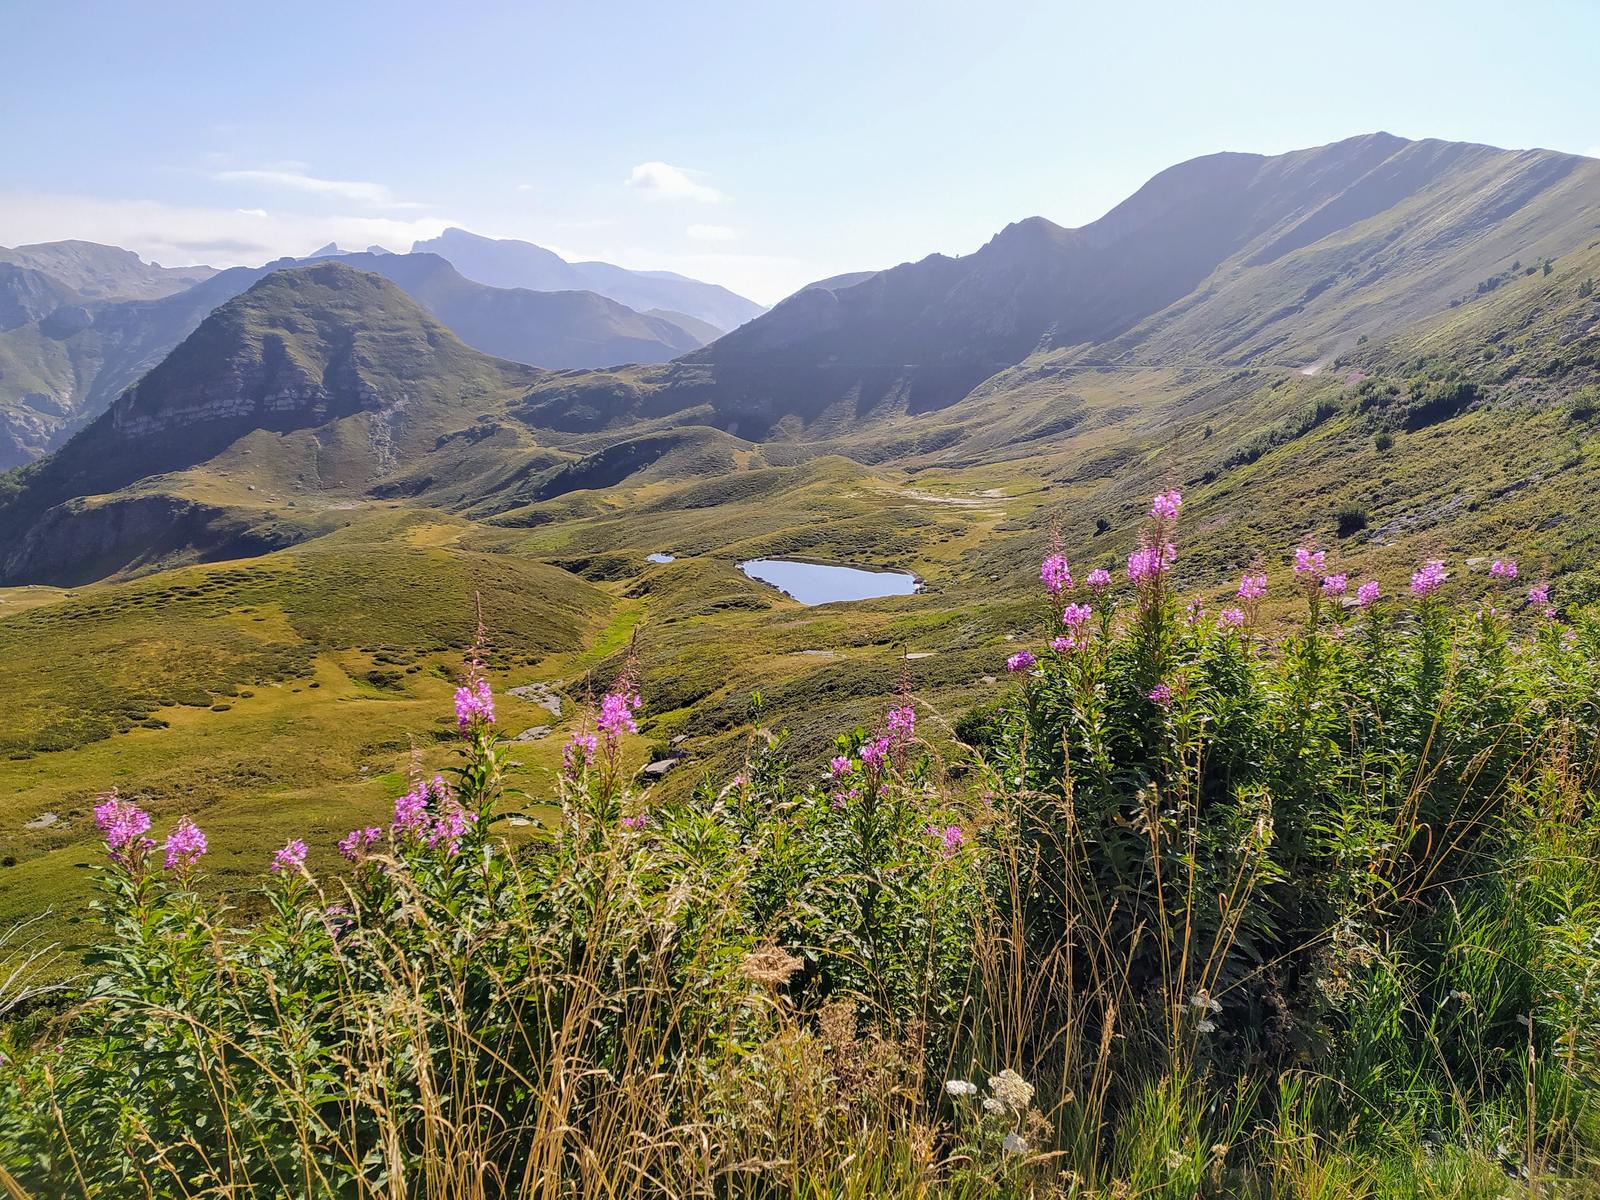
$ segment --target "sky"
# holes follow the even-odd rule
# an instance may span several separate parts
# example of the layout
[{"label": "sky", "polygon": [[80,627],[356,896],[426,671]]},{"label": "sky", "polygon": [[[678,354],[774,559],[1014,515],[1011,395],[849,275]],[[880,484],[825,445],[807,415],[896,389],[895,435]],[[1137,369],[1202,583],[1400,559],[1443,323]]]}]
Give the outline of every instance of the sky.
[{"label": "sky", "polygon": [[166,264],[251,265],[326,244],[401,250],[450,226],[537,242],[565,256],[706,278],[767,304],[820,277],[975,249],[1008,223],[1036,214],[1072,227],[1097,218],[1166,165],[1219,150],[1275,153],[1374,131],[1600,155],[1600,3],[1588,0],[1205,3],[904,0],[629,0],[499,3],[339,0],[235,4],[206,0],[0,0],[7,64],[0,86],[0,246],[72,237],[123,245]]}]

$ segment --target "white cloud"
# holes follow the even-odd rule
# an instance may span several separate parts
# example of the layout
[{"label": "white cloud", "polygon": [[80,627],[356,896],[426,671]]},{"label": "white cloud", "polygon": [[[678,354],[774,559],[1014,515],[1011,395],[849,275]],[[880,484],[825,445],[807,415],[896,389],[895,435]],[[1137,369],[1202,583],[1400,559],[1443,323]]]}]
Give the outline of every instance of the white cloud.
[{"label": "white cloud", "polygon": [[215,266],[258,265],[286,255],[301,256],[332,240],[344,246],[378,245],[400,252],[409,250],[413,241],[435,237],[459,220],[431,217],[404,220],[389,217],[350,215],[311,216],[252,210],[173,205],[158,201],[114,200],[95,197],[23,192],[0,192],[0,224],[11,245],[76,238],[131,248],[147,259],[171,266],[204,263]]},{"label": "white cloud", "polygon": [[743,236],[743,230],[731,226],[710,224],[691,224],[686,229],[687,236],[695,241],[714,242],[725,242],[737,240]]},{"label": "white cloud", "polygon": [[653,199],[684,200],[713,204],[721,202],[724,196],[716,189],[693,178],[704,173],[689,170],[658,161],[652,161],[635,166],[626,182],[628,186],[638,189]]},{"label": "white cloud", "polygon": [[285,167],[278,169],[236,169],[217,172],[211,177],[220,182],[258,185],[336,198],[377,207],[402,208],[420,208],[424,205],[396,201],[388,187],[374,182],[330,180],[312,176],[300,167]]}]

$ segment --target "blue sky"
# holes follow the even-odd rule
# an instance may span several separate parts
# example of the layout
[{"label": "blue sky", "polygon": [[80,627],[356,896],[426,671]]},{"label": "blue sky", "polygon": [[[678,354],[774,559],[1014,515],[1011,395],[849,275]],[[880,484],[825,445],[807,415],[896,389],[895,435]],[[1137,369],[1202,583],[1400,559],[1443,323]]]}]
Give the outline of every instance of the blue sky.
[{"label": "blue sky", "polygon": [[809,279],[941,253],[968,253],[1008,222],[1036,213],[1073,226],[1097,217],[1161,167],[1220,149],[1276,152],[1376,130],[1600,155],[1600,4],[1584,2],[1139,3],[769,0],[502,4],[280,0],[272,5],[156,0],[134,3],[4,0],[7,76],[0,84],[0,245],[74,236],[122,244],[165,262],[254,263],[328,242],[401,248],[450,224],[634,267],[679,270],[771,303]]}]

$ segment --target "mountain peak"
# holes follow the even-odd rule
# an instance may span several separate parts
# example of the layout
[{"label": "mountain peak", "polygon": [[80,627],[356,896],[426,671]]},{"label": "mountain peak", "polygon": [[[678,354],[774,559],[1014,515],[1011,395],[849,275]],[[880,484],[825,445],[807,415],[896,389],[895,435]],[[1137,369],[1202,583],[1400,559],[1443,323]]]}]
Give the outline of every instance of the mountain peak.
[{"label": "mountain peak", "polygon": [[[252,430],[283,432],[323,425],[361,412],[394,413],[397,426],[414,427],[424,407],[453,404],[457,397],[489,394],[532,378],[534,370],[498,360],[468,348],[391,281],[337,261],[322,261],[272,272],[210,314],[180,345],[114,403],[109,411],[45,465],[79,457],[84,447],[109,438],[121,444],[111,467],[123,480],[193,465]],[[393,429],[384,440],[399,440]]]}]

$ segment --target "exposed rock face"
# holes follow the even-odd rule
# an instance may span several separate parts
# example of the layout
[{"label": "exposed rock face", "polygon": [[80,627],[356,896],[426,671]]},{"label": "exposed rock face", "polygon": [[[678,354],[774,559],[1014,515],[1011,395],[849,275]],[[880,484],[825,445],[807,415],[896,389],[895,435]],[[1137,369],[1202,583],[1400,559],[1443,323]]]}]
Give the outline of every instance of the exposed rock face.
[{"label": "exposed rock face", "polygon": [[375,388],[357,376],[347,379],[348,386],[336,393],[287,357],[279,340],[268,338],[267,353],[259,357],[238,357],[212,377],[193,381],[189,386],[165,389],[152,399],[142,383],[129,390],[111,409],[112,429],[121,437],[132,439],[150,437],[203,422],[237,421],[263,427],[282,426],[284,417],[294,417],[293,425],[317,425],[341,413],[380,406],[384,399]]},{"label": "exposed rock face", "polygon": [[73,587],[126,570],[171,559],[176,555],[200,561],[265,553],[301,541],[310,531],[280,520],[253,526],[243,515],[167,495],[148,495],[100,501],[75,500],[48,510],[0,560],[0,585],[23,581]]}]

